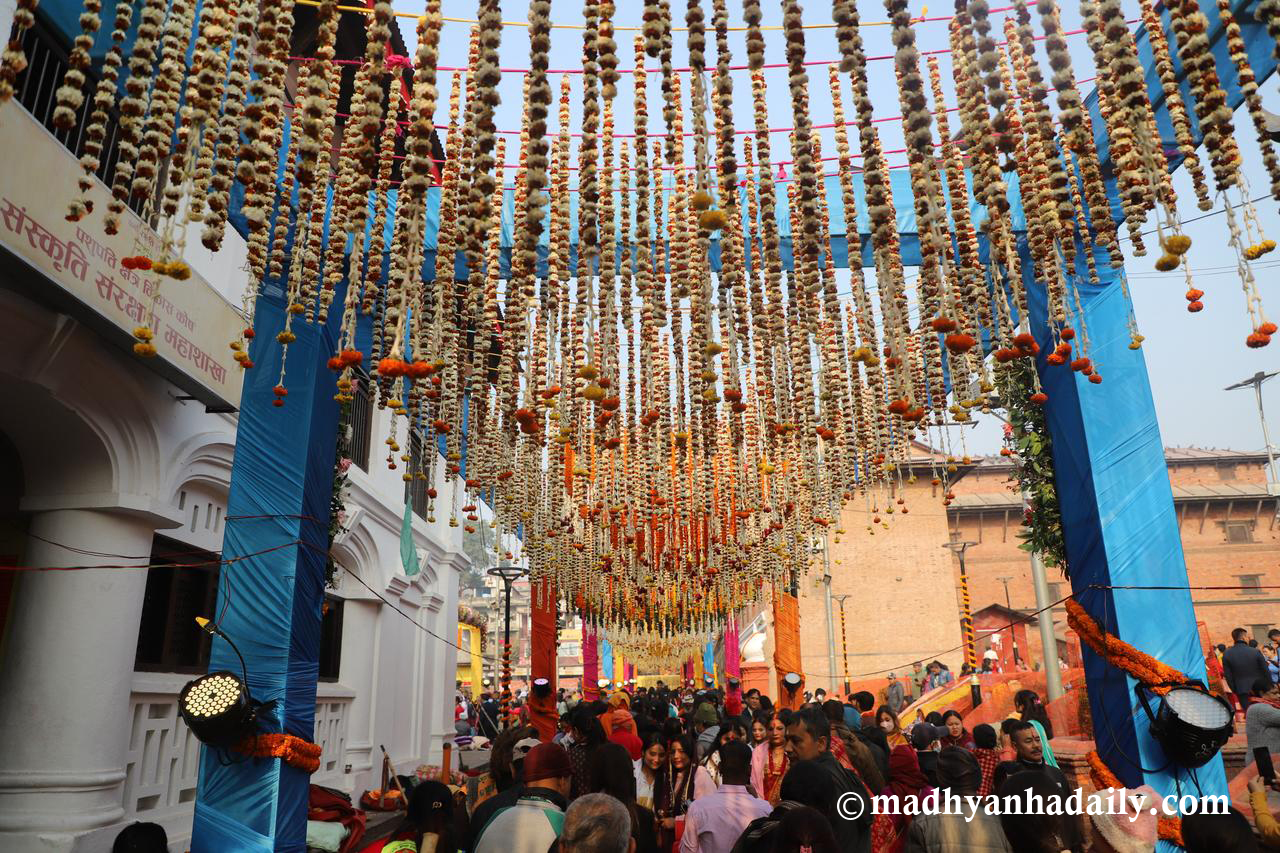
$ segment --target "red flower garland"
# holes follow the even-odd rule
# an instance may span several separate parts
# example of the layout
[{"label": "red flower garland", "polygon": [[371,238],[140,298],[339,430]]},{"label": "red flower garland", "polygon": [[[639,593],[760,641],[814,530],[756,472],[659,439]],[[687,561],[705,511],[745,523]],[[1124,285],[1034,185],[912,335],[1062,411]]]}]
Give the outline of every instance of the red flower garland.
[{"label": "red flower garland", "polygon": [[321,746],[296,736],[280,733],[260,734],[240,744],[235,750],[244,754],[262,758],[274,757],[279,758],[285,763],[309,774],[314,772],[320,767]]}]

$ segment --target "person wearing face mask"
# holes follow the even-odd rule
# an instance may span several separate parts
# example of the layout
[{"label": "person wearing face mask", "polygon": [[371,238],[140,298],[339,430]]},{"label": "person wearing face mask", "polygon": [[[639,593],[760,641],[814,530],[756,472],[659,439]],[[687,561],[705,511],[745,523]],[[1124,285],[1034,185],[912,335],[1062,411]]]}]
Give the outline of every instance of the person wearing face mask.
[{"label": "person wearing face mask", "polygon": [[786,740],[786,722],[781,714],[790,714],[785,711],[778,715],[768,715],[766,724],[767,736],[765,740],[754,747],[751,762],[751,785],[757,795],[776,806],[781,796],[781,783],[789,768],[790,761],[785,748]]},{"label": "person wearing face mask", "polygon": [[909,745],[906,736],[901,729],[896,712],[887,705],[882,705],[876,712],[878,726],[884,734],[888,745],[891,750],[899,746]]}]

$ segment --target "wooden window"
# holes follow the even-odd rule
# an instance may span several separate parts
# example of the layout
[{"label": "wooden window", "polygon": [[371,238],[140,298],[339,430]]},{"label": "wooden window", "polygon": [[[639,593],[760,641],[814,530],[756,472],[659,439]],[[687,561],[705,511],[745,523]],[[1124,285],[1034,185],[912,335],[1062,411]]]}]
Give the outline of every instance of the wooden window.
[{"label": "wooden window", "polygon": [[194,621],[196,616],[213,617],[217,598],[218,571],[217,556],[157,535],[153,541],[151,563],[146,584],[135,659],[135,669],[147,671],[202,673],[207,670],[210,651],[210,638]]},{"label": "wooden window", "polygon": [[1247,544],[1253,542],[1254,521],[1230,521],[1223,524],[1226,542],[1230,544]]},{"label": "wooden window", "polygon": [[[135,657],[135,670],[199,674],[208,671],[211,638],[195,622],[196,615],[212,618],[216,615],[219,576],[218,556],[157,535],[153,544]],[[319,680],[336,681],[339,675],[342,629],[342,599],[328,597],[323,608],[319,665]],[[233,595],[241,591],[233,588]]]},{"label": "wooden window", "polygon": [[335,682],[340,678],[340,672],[344,601],[336,597],[326,595],[322,607],[318,677],[320,681]]}]

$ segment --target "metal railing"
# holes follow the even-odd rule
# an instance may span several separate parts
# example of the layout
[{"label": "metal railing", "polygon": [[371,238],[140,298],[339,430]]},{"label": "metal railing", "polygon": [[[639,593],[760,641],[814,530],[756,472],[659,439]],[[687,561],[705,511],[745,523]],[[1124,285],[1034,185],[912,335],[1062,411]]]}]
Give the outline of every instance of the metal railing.
[{"label": "metal railing", "polygon": [[373,403],[372,387],[368,376],[361,372],[358,378],[357,387],[353,390],[351,400],[344,409],[339,427],[339,433],[346,443],[344,451],[352,463],[364,471],[369,472],[370,451],[372,435]]},{"label": "metal railing", "polygon": [[[35,26],[21,33],[22,48],[28,60],[28,67],[18,79],[15,99],[69,151],[77,158],[82,157],[85,134],[100,76],[92,69],[86,70],[85,100],[77,113],[76,125],[66,130],[55,128],[52,119],[57,104],[56,93],[69,67],[69,57],[64,38],[42,16],[38,16]],[[108,113],[98,168],[94,174],[109,188],[120,156],[119,143],[119,112],[113,107]],[[130,197],[128,207],[141,216],[148,200],[144,197]],[[161,168],[167,168],[167,158]],[[162,182],[156,181],[157,190]],[[16,29],[10,38],[17,35]]]},{"label": "metal railing", "polygon": [[405,482],[405,499],[407,503],[412,497],[412,506],[414,514],[425,520],[427,515],[429,480],[420,478],[415,475],[425,468],[424,450],[435,450],[432,446],[426,442],[421,432],[414,429],[410,434],[409,446],[410,452],[409,471],[414,474],[413,478]]}]

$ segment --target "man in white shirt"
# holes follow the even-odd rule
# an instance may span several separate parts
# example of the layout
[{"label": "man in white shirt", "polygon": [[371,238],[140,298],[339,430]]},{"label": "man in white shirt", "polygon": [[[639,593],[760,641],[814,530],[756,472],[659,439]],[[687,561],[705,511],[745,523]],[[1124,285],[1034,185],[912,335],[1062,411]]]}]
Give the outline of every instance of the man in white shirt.
[{"label": "man in white shirt", "polygon": [[750,774],[751,748],[739,741],[730,741],[720,746],[720,769],[722,784],[717,790],[692,802],[685,817],[685,824],[680,846],[680,853],[730,853],[742,832],[750,822],[771,813],[772,808],[768,802],[752,795],[747,787]]}]

